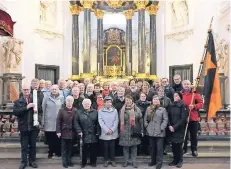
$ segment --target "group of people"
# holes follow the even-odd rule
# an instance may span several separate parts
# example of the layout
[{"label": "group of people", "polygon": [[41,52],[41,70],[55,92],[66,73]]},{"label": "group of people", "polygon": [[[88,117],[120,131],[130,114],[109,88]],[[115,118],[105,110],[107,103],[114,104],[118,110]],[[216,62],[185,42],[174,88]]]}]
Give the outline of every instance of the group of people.
[{"label": "group of people", "polygon": [[[24,84],[22,87],[22,92],[19,99],[14,102],[13,112],[18,118],[18,125],[21,139],[21,164],[19,169],[25,169],[29,160],[29,165],[34,168],[38,167],[35,161],[36,155],[36,139],[41,128],[44,131],[48,146],[48,158],[52,158],[53,155],[62,156],[62,164],[64,168],[72,167],[72,147],[75,142],[82,142],[81,149],[82,158],[81,167],[85,167],[87,163],[88,154],[90,154],[90,163],[92,167],[96,167],[97,159],[97,151],[100,140],[103,146],[104,168],[111,164],[114,168],[116,165],[115,158],[115,154],[123,153],[124,159],[123,167],[127,167],[131,151],[132,167],[137,168],[136,160],[138,151],[151,155],[151,162],[147,165],[152,166],[156,165],[156,169],[161,169],[166,146],[170,141],[174,160],[168,164],[180,168],[183,166],[183,153],[187,153],[188,133],[190,133],[191,147],[192,155],[197,157],[197,136],[199,116],[198,111],[203,105],[201,95],[193,92],[190,80],[181,81],[180,75],[174,75],[174,85],[171,86],[167,78],[158,79],[152,83],[145,81],[132,79],[128,82],[121,83],[113,82],[112,83],[104,82],[102,86],[98,83],[91,83],[91,79],[86,78],[83,82],[59,80],[58,85],[53,85],[48,81],[33,79],[30,84]],[[34,118],[34,114],[38,114],[38,120],[41,126],[35,126],[33,122]],[[33,103],[33,91],[37,90],[37,103]],[[188,123],[188,130],[184,139],[187,121]]]}]

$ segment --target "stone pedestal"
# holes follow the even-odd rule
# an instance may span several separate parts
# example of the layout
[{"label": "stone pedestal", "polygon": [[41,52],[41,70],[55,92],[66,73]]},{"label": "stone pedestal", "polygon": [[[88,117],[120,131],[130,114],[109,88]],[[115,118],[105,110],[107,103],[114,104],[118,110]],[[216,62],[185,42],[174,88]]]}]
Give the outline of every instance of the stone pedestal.
[{"label": "stone pedestal", "polygon": [[18,100],[19,96],[22,86],[22,80],[24,77],[19,73],[4,73],[3,76],[0,76],[3,82],[3,90],[2,88],[3,93],[2,98],[2,103],[7,106],[5,107],[8,108],[11,104],[9,103],[13,103],[17,98]]}]

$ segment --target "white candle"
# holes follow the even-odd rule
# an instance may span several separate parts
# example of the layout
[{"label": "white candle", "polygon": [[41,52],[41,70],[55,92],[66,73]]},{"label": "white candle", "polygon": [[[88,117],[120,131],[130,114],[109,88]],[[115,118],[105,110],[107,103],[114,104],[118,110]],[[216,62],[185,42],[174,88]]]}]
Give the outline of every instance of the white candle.
[{"label": "white candle", "polygon": [[38,112],[37,105],[37,90],[33,90],[33,99],[34,109],[33,120],[33,124],[34,126],[38,126],[39,125],[38,118],[38,114],[37,110]]}]

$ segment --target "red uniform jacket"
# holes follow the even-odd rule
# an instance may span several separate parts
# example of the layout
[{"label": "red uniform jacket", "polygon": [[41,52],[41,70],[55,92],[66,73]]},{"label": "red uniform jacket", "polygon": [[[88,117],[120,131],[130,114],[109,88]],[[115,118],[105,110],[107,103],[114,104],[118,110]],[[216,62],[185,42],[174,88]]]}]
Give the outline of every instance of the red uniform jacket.
[{"label": "red uniform jacket", "polygon": [[[199,121],[199,116],[198,112],[200,108],[201,110],[203,107],[203,101],[201,95],[199,93],[195,93],[194,95],[194,99],[192,103],[194,106],[194,107],[191,111],[189,119],[189,121]],[[191,103],[192,98],[193,94],[191,91],[191,93],[187,93],[182,91],[183,92],[181,92],[183,96],[183,100],[188,110],[189,110],[189,106]]]}]

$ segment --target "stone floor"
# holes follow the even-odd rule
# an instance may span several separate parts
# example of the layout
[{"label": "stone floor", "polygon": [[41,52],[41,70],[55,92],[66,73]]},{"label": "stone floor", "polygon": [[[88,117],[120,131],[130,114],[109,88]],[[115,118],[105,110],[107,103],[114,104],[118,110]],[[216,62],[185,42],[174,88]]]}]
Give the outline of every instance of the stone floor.
[{"label": "stone floor", "polygon": [[[213,163],[207,164],[209,163],[203,164],[191,164],[187,163],[181,168],[184,169],[229,169],[230,167],[229,163]],[[63,169],[63,167],[59,164],[40,164],[38,168],[41,169]],[[1,162],[0,167],[0,169],[17,169],[18,167],[18,163],[8,163],[7,161],[4,163]],[[155,169],[155,167],[147,167],[147,164],[139,164],[139,167],[137,168],[144,169]],[[119,169],[124,168],[120,166],[122,165],[120,164],[118,164],[117,167],[109,167],[106,169]],[[163,169],[178,169],[175,167],[170,167],[165,164],[162,168]],[[80,169],[80,166],[76,164],[74,167],[71,168],[75,169]],[[101,165],[98,165],[96,169],[103,169],[105,168]],[[93,169],[92,167],[88,166],[87,166],[83,169]],[[134,169],[130,166],[129,166],[125,169]],[[26,167],[26,169],[28,168],[28,169],[32,167]]]}]

